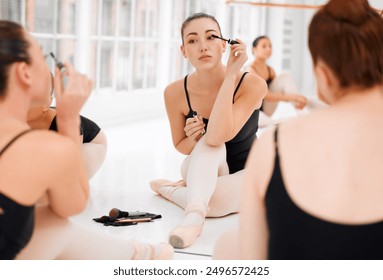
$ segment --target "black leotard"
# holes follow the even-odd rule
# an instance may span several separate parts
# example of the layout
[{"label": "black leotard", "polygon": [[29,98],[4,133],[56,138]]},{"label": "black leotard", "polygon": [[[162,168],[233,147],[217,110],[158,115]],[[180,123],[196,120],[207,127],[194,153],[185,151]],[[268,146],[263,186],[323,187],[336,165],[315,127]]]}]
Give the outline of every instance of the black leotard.
[{"label": "black leotard", "polygon": [[[21,249],[23,249],[29,241],[32,235],[34,224],[34,205],[30,206],[25,206],[18,203],[1,193],[0,194],[0,259],[14,259]],[[0,157],[11,145],[17,138],[32,130],[28,130],[16,135],[0,152]]]},{"label": "black leotard", "polygon": [[311,215],[299,208],[291,199],[287,191],[282,177],[277,146],[278,140],[277,134],[278,130],[276,128],[275,135],[275,142],[276,154],[273,173],[265,196],[267,221],[269,230],[268,251],[268,259],[296,259],[300,260],[313,259],[383,259],[383,221],[369,224],[355,225],[340,224],[326,221]]},{"label": "black leotard", "polygon": [[271,76],[271,69],[268,65],[267,67],[268,71],[268,78],[264,81],[266,81],[268,88],[273,80],[273,78]]},{"label": "black leotard", "polygon": [[[245,163],[252,144],[256,138],[256,134],[258,129],[259,109],[256,109],[235,137],[229,141],[225,143],[227,155],[226,158],[228,165],[230,174],[234,173],[240,170],[244,169]],[[189,118],[193,117],[194,110],[192,109],[188,92],[187,87],[187,76],[185,76],[184,81],[184,88],[188,104],[190,111],[184,118]],[[249,72],[245,72],[242,76],[237,86],[233,95],[233,104],[234,102],[234,98],[245,76]],[[203,121],[206,125],[205,129],[208,130],[208,119],[203,118]]]},{"label": "black leotard", "polygon": [[[273,78],[271,76],[271,69],[268,65],[267,67],[268,71],[268,78],[265,80],[267,84],[268,89],[269,88],[271,83],[273,80]],[[262,104],[260,108],[261,111],[263,111],[263,101]]]},{"label": "black leotard", "polygon": [[[83,143],[90,143],[97,135],[100,131],[101,130],[99,126],[96,123],[89,119],[80,115],[80,122],[81,120],[80,129],[80,134],[83,135]],[[49,128],[49,130],[57,131],[57,128],[56,115],[53,119]]]}]

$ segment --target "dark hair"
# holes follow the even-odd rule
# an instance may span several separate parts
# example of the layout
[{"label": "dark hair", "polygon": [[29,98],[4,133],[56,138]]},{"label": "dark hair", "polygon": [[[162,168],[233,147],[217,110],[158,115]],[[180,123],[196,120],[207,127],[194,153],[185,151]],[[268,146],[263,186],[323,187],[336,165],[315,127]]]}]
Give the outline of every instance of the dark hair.
[{"label": "dark hair", "polygon": [[17,23],[9,21],[4,20],[0,20],[0,97],[3,96],[7,87],[8,77],[8,71],[9,67],[12,63],[19,62],[23,62],[30,63],[30,59],[28,51],[29,44],[26,39],[23,27]]},{"label": "dark hair", "polygon": [[266,39],[271,40],[265,35],[261,35],[263,36],[259,36],[255,38],[252,44],[253,49],[254,48],[258,45],[259,41],[263,39]]},{"label": "dark hair", "polygon": [[190,16],[182,23],[181,28],[181,34],[182,42],[183,44],[183,40],[184,30],[188,24],[192,21],[196,19],[205,18],[211,19],[213,21],[218,25],[220,36],[222,36],[221,29],[219,24],[215,17],[211,15],[201,12],[197,12],[199,13],[195,13]]},{"label": "dark hair", "polygon": [[369,88],[375,85],[383,83],[383,20],[377,12],[370,7],[367,0],[330,0],[327,4],[320,9],[314,16],[309,27],[309,37],[308,42],[314,65],[318,62],[319,59],[328,65],[338,79],[341,87],[346,88],[352,86],[356,86],[364,88]]}]

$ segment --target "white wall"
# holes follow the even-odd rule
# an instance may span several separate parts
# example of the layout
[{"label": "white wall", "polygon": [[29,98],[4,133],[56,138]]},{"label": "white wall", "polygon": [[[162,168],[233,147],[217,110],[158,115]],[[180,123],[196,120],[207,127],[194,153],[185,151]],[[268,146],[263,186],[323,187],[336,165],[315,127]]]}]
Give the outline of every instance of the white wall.
[{"label": "white wall", "polygon": [[370,5],[374,8],[379,9],[383,9],[383,1],[381,0],[369,0]]}]

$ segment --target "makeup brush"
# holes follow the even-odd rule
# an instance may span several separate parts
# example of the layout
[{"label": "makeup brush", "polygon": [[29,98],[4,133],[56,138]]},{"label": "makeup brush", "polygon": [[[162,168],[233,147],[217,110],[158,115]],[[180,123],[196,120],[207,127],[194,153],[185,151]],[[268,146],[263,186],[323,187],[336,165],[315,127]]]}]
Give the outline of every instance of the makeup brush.
[{"label": "makeup brush", "polygon": [[212,36],[211,34],[212,37],[220,39],[225,41],[232,45],[234,44],[238,44],[240,43],[236,41],[231,39],[226,39],[213,34]]},{"label": "makeup brush", "polygon": [[122,211],[116,208],[112,208],[109,212],[109,217],[112,219],[117,219],[125,217],[142,217],[146,215],[148,213],[144,212],[128,212]]},{"label": "makeup brush", "polygon": [[130,218],[119,218],[121,219],[117,219],[116,222],[123,223],[128,223],[132,222],[134,223],[149,222],[153,220],[150,218],[134,218],[136,219]]}]

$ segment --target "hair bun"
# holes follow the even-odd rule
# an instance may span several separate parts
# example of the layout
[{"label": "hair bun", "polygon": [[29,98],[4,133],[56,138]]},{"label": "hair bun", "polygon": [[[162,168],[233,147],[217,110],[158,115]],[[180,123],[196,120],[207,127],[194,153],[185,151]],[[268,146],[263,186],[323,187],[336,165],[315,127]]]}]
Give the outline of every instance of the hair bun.
[{"label": "hair bun", "polygon": [[355,24],[361,24],[367,19],[368,15],[371,10],[371,8],[367,0],[330,0],[326,6],[325,5],[325,10],[333,17],[339,20],[346,21]]}]

